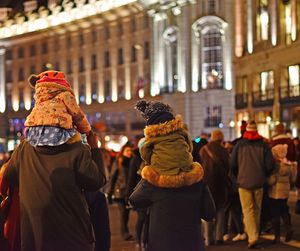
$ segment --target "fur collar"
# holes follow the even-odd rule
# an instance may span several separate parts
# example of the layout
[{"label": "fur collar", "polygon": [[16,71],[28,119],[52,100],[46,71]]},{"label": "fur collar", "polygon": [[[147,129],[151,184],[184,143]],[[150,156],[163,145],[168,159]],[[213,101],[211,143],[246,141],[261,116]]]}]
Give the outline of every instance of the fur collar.
[{"label": "fur collar", "polygon": [[203,179],[204,171],[201,165],[197,162],[193,162],[192,166],[192,170],[189,172],[182,172],[177,175],[163,175],[158,173],[150,166],[146,166],[142,169],[142,173],[141,174],[142,178],[146,180],[153,185],[156,186],[164,188],[177,188],[185,186],[189,186],[194,184],[202,180]]},{"label": "fur collar", "polygon": [[273,140],[288,139],[292,139],[287,135],[283,134],[279,134],[275,136],[271,139]]},{"label": "fur collar", "polygon": [[166,135],[183,128],[184,124],[183,125],[182,117],[179,115],[178,114],[175,118],[175,119],[159,124],[152,125],[146,126],[144,130],[145,139],[153,137]]}]

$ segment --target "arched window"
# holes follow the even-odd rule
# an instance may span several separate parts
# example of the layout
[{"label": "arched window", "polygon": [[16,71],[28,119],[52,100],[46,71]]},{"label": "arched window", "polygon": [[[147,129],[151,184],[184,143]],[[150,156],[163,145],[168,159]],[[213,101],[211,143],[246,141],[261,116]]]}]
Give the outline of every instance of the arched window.
[{"label": "arched window", "polygon": [[206,16],[197,20],[192,26],[193,31],[192,34],[192,90],[197,91],[203,89],[218,89],[223,88],[230,89],[232,88],[231,77],[231,47],[230,47],[227,29],[227,23],[220,18],[215,16]]},{"label": "arched window", "polygon": [[166,82],[167,84],[161,92],[165,92],[169,93],[176,92],[178,88],[178,41],[179,31],[178,27],[174,26],[170,26],[164,31],[163,36],[165,44],[166,60]]}]

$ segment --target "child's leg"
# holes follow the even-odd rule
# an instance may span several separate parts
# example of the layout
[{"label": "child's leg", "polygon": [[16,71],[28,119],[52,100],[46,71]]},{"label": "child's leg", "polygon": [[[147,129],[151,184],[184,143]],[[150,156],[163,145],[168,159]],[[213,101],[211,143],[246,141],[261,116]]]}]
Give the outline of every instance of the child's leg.
[{"label": "child's leg", "polygon": [[272,219],[272,223],[274,231],[274,237],[275,235],[274,241],[275,243],[280,241],[280,211],[281,213],[280,206],[280,200],[276,199],[274,199],[270,198],[271,210]]},{"label": "child's leg", "polygon": [[289,208],[287,204],[287,199],[282,199],[281,201],[280,199],[281,215],[281,216],[283,220],[285,225],[286,233],[285,241],[287,242],[291,240],[292,238],[293,232],[291,222],[291,216],[289,212]]}]

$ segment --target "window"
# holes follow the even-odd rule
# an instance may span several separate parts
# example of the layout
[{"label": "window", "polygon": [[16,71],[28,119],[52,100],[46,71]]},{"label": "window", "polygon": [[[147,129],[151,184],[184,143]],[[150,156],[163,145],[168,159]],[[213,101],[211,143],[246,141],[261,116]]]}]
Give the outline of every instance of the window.
[{"label": "window", "polygon": [[79,36],[78,41],[79,39],[79,45],[83,45],[84,43],[84,37],[83,33],[80,33]]},{"label": "window", "polygon": [[36,69],[34,65],[31,65],[30,68],[30,74],[36,74]]},{"label": "window", "polygon": [[149,26],[149,19],[148,15],[145,15],[144,18],[144,27],[146,30]]},{"label": "window", "polygon": [[94,28],[92,31],[92,41],[93,43],[97,42],[97,32]]},{"label": "window", "polygon": [[207,4],[208,6],[207,5],[207,10],[209,14],[212,14],[216,12],[216,4],[215,0],[208,0]]},{"label": "window", "polygon": [[85,101],[85,84],[81,84],[79,90],[79,103],[84,103]]},{"label": "window", "polygon": [[119,36],[122,36],[123,34],[123,28],[122,23],[119,23],[118,26],[118,32]]},{"label": "window", "polygon": [[18,47],[18,58],[24,58],[24,50],[21,46],[19,49]]},{"label": "window", "polygon": [[35,45],[31,45],[30,48],[30,56],[35,56],[36,54],[36,46]]},{"label": "window", "polygon": [[92,100],[93,102],[97,101],[98,95],[98,83],[97,82],[93,82],[92,85]]},{"label": "window", "polygon": [[104,57],[104,63],[106,68],[109,67],[110,67],[110,55],[109,51],[106,51]]},{"label": "window", "polygon": [[24,110],[25,106],[24,101],[24,89],[20,88],[19,91],[19,104],[20,110]]},{"label": "window", "polygon": [[60,69],[60,63],[58,62],[56,62],[54,67],[54,71],[55,70],[59,71]]},{"label": "window", "polygon": [[71,74],[72,72],[72,64],[71,60],[67,60],[67,74]]},{"label": "window", "polygon": [[149,59],[150,57],[149,42],[147,41],[145,42],[144,43],[144,59]]},{"label": "window", "polygon": [[135,46],[132,46],[131,49],[131,62],[136,62],[137,59],[136,54],[136,50]]},{"label": "window", "polygon": [[12,82],[12,71],[11,70],[7,70],[6,73],[6,82]]},{"label": "window", "polygon": [[222,107],[220,106],[210,106],[206,107],[206,112],[205,127],[220,127],[222,122]]},{"label": "window", "polygon": [[12,95],[13,94],[9,93],[7,95],[7,106],[8,110],[12,110]]},{"label": "window", "polygon": [[124,49],[120,48],[118,50],[118,64],[121,65],[123,64],[123,50]]},{"label": "window", "polygon": [[12,50],[7,50],[5,54],[5,58],[6,60],[10,60],[14,57],[12,57],[13,55],[12,54]]},{"label": "window", "polygon": [[104,31],[105,40],[106,39],[110,39],[110,30],[108,26],[105,26]]},{"label": "window", "polygon": [[79,59],[79,72],[83,72],[85,70],[84,63],[84,59],[85,58],[81,57]]},{"label": "window", "polygon": [[70,34],[67,38],[67,42],[66,40],[67,44],[67,48],[70,48],[72,45],[72,39]]},{"label": "window", "polygon": [[97,68],[97,58],[96,54],[93,54],[92,57],[91,61],[93,62],[91,62],[92,70],[98,69]]},{"label": "window", "polygon": [[273,97],[274,93],[274,72],[272,71],[268,71],[264,72],[261,72],[260,75],[260,100],[269,100],[275,98]]},{"label": "window", "polygon": [[203,63],[202,66],[202,88],[207,88],[211,89],[216,88],[223,88],[223,64],[222,49],[221,32],[217,29],[207,29],[207,33],[203,34],[202,58]]},{"label": "window", "polygon": [[42,45],[42,54],[47,54],[48,52],[48,45],[45,41]]},{"label": "window", "polygon": [[268,4],[268,0],[259,0],[259,9],[257,13],[257,36],[258,40],[268,40],[269,34],[269,21]]},{"label": "window", "polygon": [[136,30],[136,23],[135,18],[132,18],[131,21],[131,28],[132,32],[135,32]]},{"label": "window", "polygon": [[110,80],[105,80],[105,91],[104,89],[105,93],[105,99],[106,101],[110,101],[111,99],[111,91]]},{"label": "window", "polygon": [[288,67],[288,75],[289,93],[290,91],[289,96],[299,96],[300,94],[300,88],[299,90],[300,84],[300,66],[298,65],[293,65]]},{"label": "window", "polygon": [[19,68],[18,75],[18,80],[20,81],[24,81],[24,69],[23,68]]}]

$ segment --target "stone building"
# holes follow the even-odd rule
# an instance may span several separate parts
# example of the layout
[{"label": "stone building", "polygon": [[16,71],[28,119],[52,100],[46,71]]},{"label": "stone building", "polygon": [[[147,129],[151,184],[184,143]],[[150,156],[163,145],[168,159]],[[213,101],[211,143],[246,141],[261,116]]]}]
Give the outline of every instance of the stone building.
[{"label": "stone building", "polygon": [[254,119],[258,122],[259,130],[264,136],[269,137],[274,126],[280,121],[284,122],[292,131],[293,136],[297,136],[300,123],[300,56],[300,1],[296,0],[236,0],[235,9],[235,57],[234,62],[235,68],[236,96],[236,120],[239,121],[243,119]]},{"label": "stone building", "polygon": [[234,1],[212,0],[179,0],[175,1],[157,0],[80,0],[68,1],[48,0],[48,6],[37,6],[37,0],[29,0],[24,3],[24,12],[10,15],[9,9],[3,7],[0,11],[0,96],[0,135],[4,143],[7,138],[14,142],[17,134],[22,132],[24,120],[34,104],[33,93],[27,82],[27,77],[33,73],[37,73],[50,68],[62,70],[67,74],[67,79],[71,84],[77,99],[94,127],[106,141],[111,141],[114,136],[119,135],[131,138],[141,133],[144,123],[137,112],[132,109],[138,98],[161,100],[173,106],[176,113],[182,114],[194,138],[202,132],[209,132],[216,128],[222,128],[227,139],[234,136],[230,121],[234,120],[233,67],[232,69],[233,43]]}]

